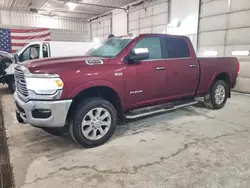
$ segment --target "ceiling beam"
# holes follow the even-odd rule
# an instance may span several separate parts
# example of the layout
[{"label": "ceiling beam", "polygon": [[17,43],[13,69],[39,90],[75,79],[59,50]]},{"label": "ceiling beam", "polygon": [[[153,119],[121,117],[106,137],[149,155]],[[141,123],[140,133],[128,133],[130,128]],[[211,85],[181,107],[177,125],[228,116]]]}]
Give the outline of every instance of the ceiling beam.
[{"label": "ceiling beam", "polygon": [[77,4],[90,6],[94,6],[99,7],[111,9],[118,9],[125,10],[127,9],[119,7],[104,5],[90,3],[78,2],[77,3]]},{"label": "ceiling beam", "polygon": [[12,0],[10,8],[10,10],[12,10],[14,5],[15,4],[17,0]]},{"label": "ceiling beam", "polygon": [[52,10],[48,9],[40,9],[30,8],[30,11],[33,12],[43,11],[44,12],[53,12],[62,13],[66,13],[67,15],[67,13],[71,14],[69,13],[76,14],[81,14],[88,15],[92,15],[97,16],[95,15],[99,15],[101,14],[88,12],[82,11],[74,11],[60,10],[56,10],[50,9]]}]

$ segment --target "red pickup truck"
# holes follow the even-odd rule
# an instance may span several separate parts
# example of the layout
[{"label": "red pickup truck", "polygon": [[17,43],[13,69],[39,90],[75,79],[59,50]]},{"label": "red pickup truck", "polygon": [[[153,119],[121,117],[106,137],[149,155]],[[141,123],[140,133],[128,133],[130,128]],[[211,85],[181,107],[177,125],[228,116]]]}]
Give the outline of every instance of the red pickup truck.
[{"label": "red pickup truck", "polygon": [[231,95],[231,90],[235,85],[239,70],[239,61],[235,58],[197,58],[189,37],[160,34],[144,34],[111,38],[90,50],[83,57],[49,58],[29,61],[24,65],[15,67],[16,91],[14,95],[16,106],[16,117],[19,122],[25,122],[42,129],[53,134],[61,133],[67,129],[74,140],[83,146],[92,147],[103,144],[113,135],[118,121],[124,122],[125,119],[134,119],[198,103],[194,98],[203,97],[207,107],[215,109],[221,109]]}]

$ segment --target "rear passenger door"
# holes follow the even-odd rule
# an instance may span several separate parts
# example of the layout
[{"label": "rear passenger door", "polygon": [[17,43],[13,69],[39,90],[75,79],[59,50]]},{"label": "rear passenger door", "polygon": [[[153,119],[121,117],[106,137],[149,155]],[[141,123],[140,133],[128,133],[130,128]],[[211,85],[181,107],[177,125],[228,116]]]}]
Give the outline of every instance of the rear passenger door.
[{"label": "rear passenger door", "polygon": [[168,88],[166,91],[166,96],[173,98],[180,98],[185,97],[194,96],[198,84],[199,78],[199,67],[196,58],[192,58],[188,47],[187,42],[184,38],[172,37],[164,37],[164,56],[167,60],[166,72],[168,81]]}]

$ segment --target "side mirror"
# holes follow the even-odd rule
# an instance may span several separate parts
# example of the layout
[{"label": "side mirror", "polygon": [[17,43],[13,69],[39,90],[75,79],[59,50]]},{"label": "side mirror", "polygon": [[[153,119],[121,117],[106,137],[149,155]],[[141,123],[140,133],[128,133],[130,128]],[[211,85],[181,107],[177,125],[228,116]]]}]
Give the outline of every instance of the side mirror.
[{"label": "side mirror", "polygon": [[136,62],[150,58],[149,57],[149,52],[147,48],[134,48],[131,52],[129,58],[129,60],[133,60],[131,61]]},{"label": "side mirror", "polygon": [[14,54],[15,63],[18,63],[19,61],[19,56],[16,54]]}]

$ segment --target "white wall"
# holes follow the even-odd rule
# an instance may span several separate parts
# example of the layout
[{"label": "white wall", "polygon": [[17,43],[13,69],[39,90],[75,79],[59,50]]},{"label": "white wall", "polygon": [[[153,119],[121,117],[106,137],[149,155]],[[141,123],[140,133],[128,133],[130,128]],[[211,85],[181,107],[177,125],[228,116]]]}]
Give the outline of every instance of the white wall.
[{"label": "white wall", "polygon": [[[140,33],[162,33],[181,34],[189,36],[195,47],[196,47],[197,39],[198,15],[199,4],[199,0],[171,0],[170,5],[168,0],[154,0],[146,1],[139,5],[135,6],[131,6],[140,2],[140,0],[130,4],[123,7],[123,8],[127,8],[128,5],[132,7],[129,10],[129,25],[127,25],[127,15],[125,11],[117,9],[112,11],[112,33],[116,35],[127,35],[127,27],[129,27],[129,33],[139,34]],[[171,17],[172,21],[177,19],[183,22],[182,23],[181,27],[177,29],[169,28],[168,25]],[[171,12],[168,11],[170,7]]]},{"label": "white wall", "polygon": [[125,11],[126,10],[115,9],[117,10],[112,11],[112,33],[116,36],[126,35],[127,33],[127,15]]},{"label": "white wall", "polygon": [[89,34],[88,36],[88,31],[69,30],[65,29],[50,29],[51,36],[51,40],[58,41],[65,41],[82,42],[87,42],[91,41]]},{"label": "white wall", "polygon": [[147,1],[140,5],[132,7],[129,10],[129,33],[137,34],[146,33],[166,33],[167,31],[168,17],[168,1],[166,0],[155,0],[153,1]]},{"label": "white wall", "polygon": [[91,33],[92,41],[96,38],[97,38],[101,41],[106,39],[111,33],[111,14],[109,14],[101,17],[90,22],[91,26]]},{"label": "white wall", "polygon": [[168,33],[173,34],[177,34],[189,36],[196,50],[197,38],[198,19],[199,13],[199,0],[172,0],[170,4],[170,23],[175,23],[173,22],[179,21],[180,22],[180,26],[176,28],[170,27],[168,27]]},{"label": "white wall", "polygon": [[[129,13],[129,21],[128,23],[126,11],[118,9],[111,11],[112,15],[112,32],[110,28],[110,35],[111,31],[114,35],[119,36],[128,34],[128,26],[129,28],[129,33],[139,34],[140,33],[166,33],[168,21],[168,0],[154,0],[146,1],[143,3],[137,6],[131,6],[138,3],[142,1],[140,0],[139,1],[129,4],[123,7],[123,8],[127,8],[127,6],[130,6]],[[96,28],[92,28],[92,39],[94,35],[95,36],[99,36],[100,35],[96,35]],[[100,38],[103,39],[102,35]]]},{"label": "white wall", "polygon": [[21,12],[7,11],[2,11],[1,9],[0,14],[0,27],[9,28],[34,28],[32,27],[38,28],[36,27],[43,28],[51,28],[51,40],[78,41],[88,41],[90,40],[88,32],[87,22],[81,19],[73,18],[51,17],[41,15],[32,13]]},{"label": "white wall", "polygon": [[[201,5],[199,43],[199,53],[202,57],[206,51],[217,51],[219,56],[232,56],[232,51],[241,51],[243,50],[250,51],[250,0],[217,0],[213,1],[209,0],[203,0]],[[240,61],[241,69],[238,83],[236,89],[237,91],[246,92],[250,92],[250,56],[237,56]]]}]

